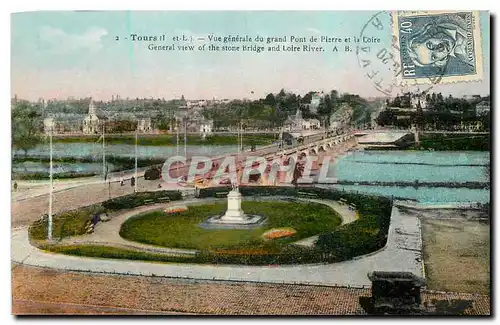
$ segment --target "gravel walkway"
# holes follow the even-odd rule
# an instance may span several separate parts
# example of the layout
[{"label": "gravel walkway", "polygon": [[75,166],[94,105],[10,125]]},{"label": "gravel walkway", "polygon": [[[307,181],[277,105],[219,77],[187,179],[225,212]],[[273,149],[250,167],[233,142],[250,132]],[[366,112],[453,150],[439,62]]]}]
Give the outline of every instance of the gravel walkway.
[{"label": "gravel walkway", "polygon": [[13,229],[11,241],[12,243],[11,260],[21,264],[67,270],[117,274],[123,274],[195,279],[277,283],[354,286],[359,287],[371,285],[366,273],[373,271],[408,271],[423,277],[422,266],[420,223],[417,217],[409,215],[402,215],[395,206],[392,211],[391,222],[387,244],[385,248],[375,253],[348,261],[330,264],[282,266],[244,266],[181,264],[167,263],[151,263],[140,261],[128,261],[71,256],[44,252],[32,246],[29,242],[27,228]]},{"label": "gravel walkway", "polygon": [[[353,222],[358,219],[358,217],[355,210],[349,209],[348,205],[338,203],[337,201],[329,200],[308,199],[304,201],[316,202],[314,203],[324,204],[330,207],[334,210],[341,216],[342,220],[341,224],[339,226]],[[298,241],[292,244],[307,247],[313,247],[320,235],[315,235]]]}]

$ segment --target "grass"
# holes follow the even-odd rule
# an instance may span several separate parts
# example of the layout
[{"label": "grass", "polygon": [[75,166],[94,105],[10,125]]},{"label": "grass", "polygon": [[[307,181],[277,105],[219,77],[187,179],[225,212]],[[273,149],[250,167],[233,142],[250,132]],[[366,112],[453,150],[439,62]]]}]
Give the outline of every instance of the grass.
[{"label": "grass", "polygon": [[47,245],[39,247],[51,252],[69,255],[104,258],[135,260],[162,262],[189,262],[196,257],[173,256],[136,251],[122,248],[100,245]]},{"label": "grass", "polygon": [[[98,214],[105,212],[105,209],[100,205],[93,205],[87,207],[66,212],[56,216],[53,219],[53,230],[52,234],[54,239],[60,239],[67,237],[84,234],[85,232],[85,226],[92,216]],[[29,237],[33,240],[45,240],[47,237],[47,218],[43,220],[39,220],[32,224],[29,229]]]},{"label": "grass", "polygon": [[[226,203],[220,203],[189,207],[187,211],[169,215],[162,211],[156,211],[138,215],[126,221],[120,231],[120,235],[126,239],[154,245],[176,248],[182,248],[202,250],[239,249],[263,249],[270,252],[279,251],[284,245],[297,240],[333,230],[341,223],[341,217],[333,210],[325,205],[314,203],[268,202],[242,202],[242,208],[246,213],[263,215],[267,217],[267,223],[262,227],[248,230],[234,229],[217,230],[201,228],[197,225],[209,216],[221,214],[226,210]],[[294,229],[298,232],[290,237],[275,240],[267,241],[260,236],[265,232],[276,227],[289,227]]]},{"label": "grass", "polygon": [[[331,263],[350,259],[355,256],[375,251],[385,245],[389,225],[392,202],[387,198],[315,188],[300,189],[327,200],[345,199],[349,202],[355,203],[360,216],[358,220],[340,227],[341,217],[328,206],[313,202],[249,201],[242,203],[243,209],[250,214],[259,214],[267,217],[267,223],[259,228],[248,230],[214,230],[199,228],[198,224],[210,216],[222,214],[226,208],[226,203],[216,203],[192,206],[186,211],[173,214],[168,214],[161,210],[139,214],[127,220],[122,226],[120,234],[127,239],[159,246],[196,249],[198,253],[193,257],[171,257],[166,255],[104,245],[48,246],[46,242],[36,240],[46,238],[47,220],[35,222],[30,228],[30,238],[35,244],[44,249],[70,255],[182,263],[248,265],[270,265],[316,263]],[[54,238],[83,234],[85,223],[97,212],[104,208],[108,212],[139,206],[145,204],[143,196],[131,195],[105,203],[68,212],[54,218],[55,227]],[[241,187],[245,195],[281,195],[293,197],[297,195],[297,190],[292,188],[259,188]],[[268,240],[261,235],[273,228],[292,228],[297,231],[293,236]],[[288,244],[314,235],[320,235],[317,244],[312,248]],[[178,192],[144,193],[150,199],[161,199],[168,194],[171,199],[178,199]],[[209,191],[199,192],[202,197],[210,196],[215,193],[213,188]],[[474,255],[474,252],[461,252],[466,255]]]},{"label": "grass", "polygon": [[[69,211],[59,214],[53,216],[53,229],[52,233],[55,240],[67,237],[85,234],[85,226],[91,220],[93,216],[106,212],[107,213],[124,209],[128,209],[143,205],[148,201],[154,203],[165,202],[166,197],[171,201],[183,199],[179,191],[155,191],[151,192],[142,192],[126,195],[108,200],[101,203]],[[43,240],[47,238],[48,218],[46,217],[42,220],[38,220],[31,225],[29,229],[29,236],[31,240]]]},{"label": "grass", "polygon": [[[490,135],[481,135],[459,134],[448,134],[428,133],[420,134],[420,147],[423,149],[433,149],[439,151],[455,151],[460,150],[483,151],[490,151]],[[413,145],[408,148],[410,150],[420,149]]]}]

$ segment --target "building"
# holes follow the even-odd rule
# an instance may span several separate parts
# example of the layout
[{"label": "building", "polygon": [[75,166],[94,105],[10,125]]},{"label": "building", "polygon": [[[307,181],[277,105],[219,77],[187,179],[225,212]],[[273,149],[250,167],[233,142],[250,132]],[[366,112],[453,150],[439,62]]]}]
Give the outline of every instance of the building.
[{"label": "building", "polygon": [[321,126],[320,122],[316,119],[303,119],[302,116],[300,109],[297,109],[297,113],[294,117],[288,116],[287,120],[284,123],[284,128],[286,131],[309,130],[319,129]]},{"label": "building", "polygon": [[85,116],[81,114],[64,113],[48,114],[43,120],[43,130],[45,134],[49,134],[52,129],[53,134],[77,134],[82,132],[82,120]]},{"label": "building", "polygon": [[187,101],[186,102],[186,106],[188,109],[195,108],[203,108],[207,106],[208,104],[207,100],[189,100]]},{"label": "building", "polygon": [[199,126],[200,128],[200,133],[203,135],[208,135],[213,133],[213,121],[211,120],[202,120]]},{"label": "building", "polygon": [[102,131],[101,127],[107,118],[102,114],[98,114],[96,107],[93,101],[91,100],[89,104],[89,110],[87,115],[83,120],[82,130],[84,134],[96,134],[101,132]]},{"label": "building", "polygon": [[43,122],[44,133],[49,135],[51,130],[54,131],[54,125],[55,123],[54,118],[50,117],[48,117],[44,119]]},{"label": "building", "polygon": [[302,129],[309,130],[311,130],[320,129],[321,125],[319,120],[315,119],[310,119],[306,120],[303,120],[302,123]]},{"label": "building", "polygon": [[321,101],[321,97],[319,93],[318,94],[317,92],[312,94],[312,98],[310,104],[307,105],[307,106],[312,114],[316,114]]},{"label": "building", "polygon": [[[206,118],[201,114],[200,110],[193,109],[193,110],[178,111],[175,115],[176,123],[179,127],[179,131],[183,131],[186,127],[186,131],[192,133],[199,133],[206,136],[212,134],[214,130],[214,121]],[[177,129],[174,125],[175,130]]]},{"label": "building", "polygon": [[490,113],[490,102],[488,101],[482,101],[477,104],[476,105],[475,109],[476,113],[476,116],[482,116],[486,115]]},{"label": "building", "polygon": [[411,95],[410,93],[410,104],[412,108],[419,108],[423,109],[427,108],[428,105],[426,97],[426,94],[422,93],[418,93],[416,94],[412,93]]},{"label": "building", "polygon": [[137,131],[140,133],[148,133],[152,131],[151,120],[152,119],[148,117],[145,117],[137,119]]}]

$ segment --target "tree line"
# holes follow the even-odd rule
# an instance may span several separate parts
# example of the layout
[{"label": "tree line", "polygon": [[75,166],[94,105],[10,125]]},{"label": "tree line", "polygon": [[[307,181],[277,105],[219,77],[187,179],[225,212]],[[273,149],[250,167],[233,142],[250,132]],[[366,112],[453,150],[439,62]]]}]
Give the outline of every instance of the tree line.
[{"label": "tree line", "polygon": [[318,119],[324,126],[329,127],[331,120],[331,116],[344,105],[348,105],[353,108],[353,120],[359,123],[369,123],[372,109],[371,104],[358,95],[346,93],[342,94],[335,90],[326,93],[322,92],[319,94],[320,98],[319,104],[316,110],[310,110],[310,105],[313,97],[316,92],[310,91],[302,95],[286,91],[282,89],[277,93],[269,93],[263,98],[251,101],[234,100],[228,103],[204,108],[202,112],[205,118],[215,120],[218,127],[226,127],[233,126],[242,121],[256,128],[272,128],[281,127],[287,118],[296,114],[297,110],[300,110],[304,119]]}]

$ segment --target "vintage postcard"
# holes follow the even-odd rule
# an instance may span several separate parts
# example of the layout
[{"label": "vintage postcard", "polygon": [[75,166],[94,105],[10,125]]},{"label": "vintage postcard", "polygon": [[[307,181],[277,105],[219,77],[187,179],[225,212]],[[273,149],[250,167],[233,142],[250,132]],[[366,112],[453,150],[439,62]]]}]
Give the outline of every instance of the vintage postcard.
[{"label": "vintage postcard", "polygon": [[369,317],[375,315],[491,315],[490,202],[491,175],[490,16],[487,11],[392,11],[40,11],[13,13],[11,17],[11,232],[12,314],[17,315],[320,315]]}]

